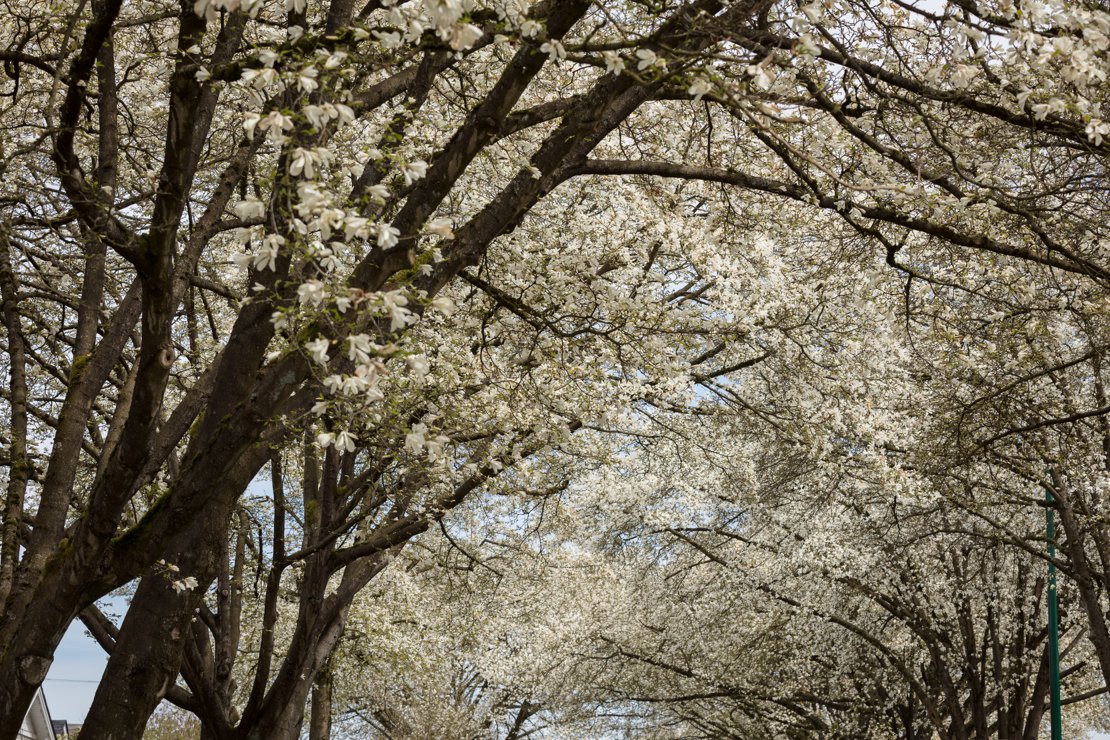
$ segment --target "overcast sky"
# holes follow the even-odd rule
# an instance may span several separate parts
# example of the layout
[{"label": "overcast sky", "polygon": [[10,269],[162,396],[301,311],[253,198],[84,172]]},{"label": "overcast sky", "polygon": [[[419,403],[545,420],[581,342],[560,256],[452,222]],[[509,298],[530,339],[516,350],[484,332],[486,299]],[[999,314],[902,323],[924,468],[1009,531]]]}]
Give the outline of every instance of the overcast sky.
[{"label": "overcast sky", "polygon": [[93,698],[96,687],[106,663],[106,654],[86,633],[80,621],[75,620],[67,632],[55,654],[55,659],[44,683],[44,692],[52,718],[56,720],[64,719],[71,723],[83,721]]}]

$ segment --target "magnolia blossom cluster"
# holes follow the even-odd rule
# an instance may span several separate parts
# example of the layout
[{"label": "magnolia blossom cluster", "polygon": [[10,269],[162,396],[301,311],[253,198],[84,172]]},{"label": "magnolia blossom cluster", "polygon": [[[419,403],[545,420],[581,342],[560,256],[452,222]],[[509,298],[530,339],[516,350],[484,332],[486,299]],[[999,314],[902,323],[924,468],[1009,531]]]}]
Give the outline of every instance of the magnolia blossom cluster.
[{"label": "magnolia blossom cluster", "polygon": [[175,564],[166,562],[165,560],[159,560],[156,564],[156,569],[162,572],[164,576],[170,580],[170,584],[175,593],[180,595],[191,591],[195,589],[199,586],[199,582],[195,576],[176,577],[180,574],[180,568]]}]

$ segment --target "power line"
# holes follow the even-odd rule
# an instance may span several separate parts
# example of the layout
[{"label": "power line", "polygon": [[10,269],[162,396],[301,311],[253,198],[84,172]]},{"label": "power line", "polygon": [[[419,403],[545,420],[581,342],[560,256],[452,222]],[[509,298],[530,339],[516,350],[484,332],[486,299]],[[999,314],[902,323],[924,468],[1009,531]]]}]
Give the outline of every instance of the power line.
[{"label": "power line", "polygon": [[96,684],[101,683],[97,680],[83,679],[49,678],[46,678],[45,681],[63,682],[72,683],[89,683]]}]

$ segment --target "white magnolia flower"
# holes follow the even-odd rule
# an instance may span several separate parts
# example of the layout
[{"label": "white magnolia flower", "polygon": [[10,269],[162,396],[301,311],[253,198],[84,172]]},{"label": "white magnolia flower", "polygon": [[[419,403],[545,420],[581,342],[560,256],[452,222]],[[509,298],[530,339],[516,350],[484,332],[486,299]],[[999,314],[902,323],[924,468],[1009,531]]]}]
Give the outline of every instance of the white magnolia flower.
[{"label": "white magnolia flower", "polygon": [[326,207],[329,203],[329,199],[327,194],[323,193],[315,183],[302,182],[298,184],[297,190],[299,202],[296,207],[298,213],[302,218],[306,218]]},{"label": "white magnolia flower", "polygon": [[276,311],[271,314],[270,320],[276,331],[282,331],[288,329],[290,325],[289,317],[286,312],[280,311]]},{"label": "white magnolia flower", "polygon": [[185,592],[190,591],[198,587],[198,582],[196,578],[191,576],[179,580],[175,580],[170,584],[177,594],[181,594]]},{"label": "white magnolia flower", "polygon": [[804,56],[816,56],[820,53],[821,49],[815,38],[809,34],[803,34],[799,36],[794,48],[797,54]]},{"label": "white magnolia flower", "polygon": [[1089,140],[1096,146],[1100,146],[1105,135],[1110,135],[1110,123],[1105,122],[1097,118],[1092,118],[1086,126],[1086,133]]},{"label": "white magnolia flower", "polygon": [[323,107],[315,105],[309,105],[304,107],[303,112],[306,118],[315,129],[322,129],[329,120]]},{"label": "white magnolia flower", "polygon": [[380,31],[374,30],[373,35],[379,42],[383,49],[388,50],[392,50],[400,47],[402,43],[402,39],[401,34],[396,31]]},{"label": "white magnolia flower", "polygon": [[615,51],[605,51],[602,55],[607,73],[618,74],[623,73],[625,69],[625,64],[623,59]]},{"label": "white magnolia flower", "polygon": [[381,294],[382,306],[391,318],[391,331],[396,331],[416,322],[418,318],[413,312],[406,308],[408,301],[407,297],[400,291],[392,291]]},{"label": "white magnolia flower", "polygon": [[651,49],[641,48],[636,51],[636,57],[638,58],[637,67],[637,71],[644,71],[653,68],[666,69],[666,59],[657,56],[655,52]]},{"label": "white magnolia flower", "polygon": [[324,378],[322,382],[328,394],[333,395],[342,394],[345,381],[345,377],[341,374],[333,374]]},{"label": "white magnolia flower", "polygon": [[474,25],[470,24],[458,24],[452,28],[447,40],[449,45],[452,49],[457,51],[469,49],[482,37],[483,33],[481,29]]},{"label": "white magnolia flower", "polygon": [[322,129],[329,121],[338,120],[342,123],[349,123],[355,119],[353,110],[348,106],[341,104],[326,103],[322,105],[307,105],[303,110],[308,121],[317,129]]},{"label": "white magnolia flower", "polygon": [[378,246],[384,249],[388,249],[397,245],[400,232],[397,228],[385,223],[379,223],[374,225],[373,229],[375,233]]},{"label": "white magnolia flower", "polygon": [[950,78],[952,86],[957,89],[964,89],[968,87],[979,71],[977,67],[967,64],[957,66]]},{"label": "white magnolia flower", "polygon": [[322,50],[317,50],[317,58],[322,60],[324,69],[329,70],[334,70],[339,68],[348,56],[347,52],[340,50],[329,52]]},{"label": "white magnolia flower", "polygon": [[355,443],[357,439],[354,435],[344,429],[336,435],[334,443],[336,448],[337,449],[343,452],[353,452],[355,449]]},{"label": "white magnolia flower", "polygon": [[351,214],[347,214],[343,222],[343,229],[345,237],[349,240],[356,237],[364,238],[369,234],[370,228],[370,222],[367,218]]},{"label": "white magnolia flower", "polygon": [[823,13],[822,14],[823,9],[820,3],[816,2],[812,2],[799,7],[810,23],[816,23],[821,20]]},{"label": "white magnolia flower", "polygon": [[454,23],[460,19],[465,11],[462,0],[424,0],[423,8],[428,18],[435,27],[442,28]]},{"label": "white magnolia flower", "polygon": [[384,201],[389,198],[390,192],[387,186],[379,184],[378,185],[374,185],[367,188],[367,193],[374,198],[380,201]]},{"label": "white magnolia flower", "polygon": [[244,69],[241,74],[240,79],[252,87],[261,90],[280,81],[279,75],[277,71],[271,67],[265,67],[263,68],[252,68]]},{"label": "white magnolia flower", "polygon": [[323,160],[319,151],[299,147],[294,150],[288,168],[289,174],[295,177],[302,175],[309,179],[314,179],[316,172],[316,167],[320,165]]},{"label": "white magnolia flower", "polygon": [[334,105],[336,113],[337,114],[331,117],[338,119],[341,124],[348,124],[353,122],[356,117],[354,110],[348,105],[338,103]]},{"label": "white magnolia flower", "polygon": [[443,296],[437,296],[430,301],[429,305],[432,309],[440,312],[448,316],[452,314],[455,308],[455,304],[449,297]]},{"label": "white magnolia flower", "polygon": [[454,239],[454,234],[450,219],[444,218],[438,218],[429,222],[426,227],[428,232],[434,234],[441,236],[447,239]]},{"label": "white magnolia flower", "polygon": [[265,206],[263,202],[253,197],[248,197],[235,205],[233,209],[234,213],[241,219],[249,219],[262,218],[265,214]]},{"label": "white magnolia flower", "polygon": [[261,244],[255,254],[253,263],[256,270],[265,270],[263,269],[275,270],[280,248],[285,242],[285,238],[277,234],[270,234],[263,239]]},{"label": "white magnolia flower", "polygon": [[321,236],[325,240],[331,238],[333,228],[338,227],[345,224],[345,213],[342,209],[326,208],[319,213],[316,224],[320,230]]},{"label": "white magnolia flower", "polygon": [[774,80],[763,65],[751,65],[746,68],[746,72],[752,79],[752,83],[757,89],[764,90],[769,90]]},{"label": "white magnolia flower", "polygon": [[406,363],[418,378],[422,378],[427,375],[430,369],[430,363],[426,356],[420,354],[412,355],[406,358]]},{"label": "white magnolia flower", "polygon": [[1066,104],[1061,98],[1051,98],[1048,102],[1035,104],[1031,106],[1035,120],[1045,120],[1049,114],[1059,114],[1066,111]]},{"label": "white magnolia flower", "polygon": [[[319,249],[314,252],[314,256],[319,266],[326,272],[330,273],[339,269],[342,264],[335,252],[331,249],[325,247]],[[332,242],[333,246],[338,242]]]},{"label": "white magnolia flower", "polygon": [[255,111],[244,115],[243,127],[247,136],[248,140],[253,140],[255,130],[261,119],[261,115]]},{"label": "white magnolia flower", "polygon": [[328,351],[330,343],[328,339],[321,337],[304,344],[305,348],[309,353],[312,360],[320,364],[326,364],[330,359]]},{"label": "white magnolia flower", "polygon": [[559,61],[566,58],[566,51],[562,44],[557,40],[551,40],[541,44],[540,51],[547,54],[549,61]]},{"label": "white magnolia flower", "polygon": [[410,185],[414,182],[421,179],[425,176],[428,167],[427,163],[421,160],[417,160],[403,166],[401,172],[406,186]]},{"label": "white magnolia flower", "polygon": [[425,439],[424,446],[429,460],[433,462],[442,456],[445,446],[451,442],[449,438],[443,435],[439,435],[430,439]]},{"label": "white magnolia flower", "polygon": [[703,78],[696,78],[686,91],[693,96],[693,101],[696,102],[700,101],[703,96],[712,91],[712,87],[711,83]]},{"label": "white magnolia flower", "polygon": [[404,449],[414,454],[418,454],[425,448],[426,440],[427,426],[421,422],[413,426],[411,431],[405,437]]},{"label": "white magnolia flower", "polygon": [[321,281],[315,280],[309,280],[298,287],[298,296],[299,302],[303,305],[317,306],[323,302],[328,296],[328,292],[325,285]]},{"label": "white magnolia flower", "polygon": [[348,358],[353,361],[362,364],[370,362],[373,355],[380,347],[372,341],[368,335],[365,334],[349,335],[347,339],[348,347]]}]

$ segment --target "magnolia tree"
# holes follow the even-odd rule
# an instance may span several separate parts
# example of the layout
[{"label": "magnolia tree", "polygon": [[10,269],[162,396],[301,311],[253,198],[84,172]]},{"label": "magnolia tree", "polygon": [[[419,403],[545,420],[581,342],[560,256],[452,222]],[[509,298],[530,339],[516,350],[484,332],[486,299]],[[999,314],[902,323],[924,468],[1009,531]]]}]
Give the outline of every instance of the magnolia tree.
[{"label": "magnolia tree", "polygon": [[[721,736],[774,733],[802,737],[1036,737],[1045,723],[1049,683],[1045,605],[1044,503],[1040,489],[998,441],[1034,431],[1011,428],[1015,388],[998,388],[999,401],[981,412],[982,374],[993,358],[1012,363],[1021,351],[975,354],[1002,337],[968,327],[957,333],[919,318],[912,334],[891,317],[905,301],[902,282],[877,265],[860,264],[857,273],[792,273],[802,296],[822,285],[824,313],[804,332],[818,372],[806,372],[806,356],[788,343],[775,343],[775,354],[744,372],[728,413],[704,394],[668,423],[673,436],[655,433],[642,406],[606,426],[613,454],[577,470],[567,490],[532,486],[544,505],[473,499],[446,519],[439,575],[422,556],[391,577],[421,608],[396,622],[386,617],[398,596],[377,592],[356,609],[380,628],[360,632],[354,651],[385,638],[384,652],[434,657],[405,677],[419,686],[398,693],[394,675],[359,656],[343,668],[356,687],[334,705],[359,733],[388,717],[429,700],[484,724],[515,719],[507,708],[532,707],[528,721],[556,736],[625,731],[635,736]],[[1079,736],[1105,722],[1098,698],[1105,690],[1080,581],[1062,560],[1062,636],[1067,733]],[[453,670],[437,662],[440,655],[463,662],[485,689],[516,698],[497,715],[479,701],[459,701]],[[937,289],[931,309],[952,321],[981,322],[991,301],[964,305]],[[784,253],[810,266],[806,243],[777,235]],[[1078,478],[1089,463],[1055,454],[1056,469]],[[1069,314],[1052,303],[1037,311],[1053,326],[1067,326]],[[862,274],[872,279],[872,301],[860,304],[851,289]],[[583,444],[598,432],[589,428],[560,450],[564,463]],[[1091,387],[1090,375],[1064,384],[1060,368],[1050,380],[1063,387]],[[833,352],[819,352],[820,339],[845,336]],[[1050,356],[1057,351],[1047,333],[1033,346]],[[1074,345],[1081,332],[1072,327],[1056,329]],[[1039,404],[1056,404],[1052,390],[1039,390]],[[1010,324],[998,317],[991,324],[1008,334]],[[1024,373],[1037,360],[1021,356]],[[441,716],[424,708],[416,717]]]},{"label": "magnolia tree", "polygon": [[[921,491],[900,493],[897,507],[850,480],[866,471],[855,463],[840,482],[807,480],[805,501],[765,488],[764,495],[778,499],[774,506],[752,508],[763,523],[758,529],[730,521],[670,526],[665,530],[681,553],[637,609],[641,615],[619,632],[599,635],[594,659],[606,661],[612,701],[635,702],[654,726],[679,725],[710,736],[743,727],[812,737],[1035,737],[1043,721],[1048,680],[1043,612],[1044,570],[1041,563],[993,541],[991,530],[975,531],[959,518],[940,517]],[[1078,734],[1100,720],[1098,703],[1080,705],[1103,685],[1077,619],[1064,616],[1065,698],[1072,730]],[[1075,608],[1074,590],[1065,589],[1062,602],[1069,613]],[[820,502],[811,497],[815,489],[825,494]]]},{"label": "magnolia tree", "polygon": [[[1060,566],[1082,615],[1069,634],[1088,629],[1104,680],[1110,677],[1102,487],[1107,453],[1102,367],[1106,298],[1103,95],[1110,20],[1094,3],[953,2],[938,8],[859,2],[388,2],[21,2],[1,28],[5,79],[0,280],[5,345],[6,490],[0,539],[0,736],[13,736],[65,630],[78,616],[111,654],[84,735],[136,737],[163,696],[199,716],[207,737],[288,737],[328,735],[344,658],[367,664],[392,653],[406,676],[389,686],[388,662],[362,668],[381,696],[352,706],[385,734],[430,733],[435,716],[465,732],[526,733],[526,725],[651,704],[707,735],[772,725],[796,732],[1036,733],[1041,707],[1042,487],[1061,516]],[[459,632],[441,597],[414,606],[397,570],[425,567],[405,550],[413,541],[484,573],[497,547],[509,578],[543,580],[545,557],[606,564],[609,588],[643,581],[659,603],[630,606],[603,630],[567,632],[563,663],[484,660],[478,648],[421,664],[413,635],[399,627],[394,648],[372,651],[384,623]],[[670,626],[692,610],[691,622],[728,630],[728,644],[672,659]],[[122,624],[104,618],[95,602],[125,585],[135,589]],[[744,646],[788,622],[792,626],[739,671]],[[759,599],[770,605],[742,629],[725,620]],[[827,641],[833,653],[805,664],[805,642]],[[1080,697],[1101,689],[1079,668],[1071,685]],[[639,667],[624,674],[596,665],[601,657]],[[485,650],[502,627],[473,631]],[[773,673],[785,686],[752,692]]]},{"label": "magnolia tree", "polygon": [[[600,417],[593,400],[626,402],[652,392],[663,405],[693,374],[722,375],[751,359],[725,314],[701,307],[713,252],[692,259],[675,240],[687,230],[568,193],[503,242],[507,275],[486,259],[493,240],[518,228],[547,193],[576,174],[596,146],[624,147],[616,131],[652,99],[699,96],[692,64],[730,28],[758,22],[760,5],[707,3],[669,8],[593,7],[588,3],[388,6],[217,3],[77,6],[68,11],[31,5],[12,27],[7,61],[15,104],[10,110],[5,286],[12,426],[5,534],[1,728],[12,733],[68,624],[81,612],[113,653],[86,730],[90,736],[136,733],[181,668],[190,637],[206,626],[215,638],[184,701],[203,713],[208,733],[273,737],[297,733],[309,687],[339,636],[352,598],[400,547],[489,480]],[[300,609],[283,663],[272,666],[264,649],[245,705],[231,704],[230,665],[239,605],[228,587],[228,530],[247,485],[268,462],[273,472],[273,544],[253,543],[271,562],[262,639],[272,641],[283,571],[295,571]],[[599,224],[596,239],[657,231],[655,242],[597,251],[572,269],[550,224],[568,209]],[[136,578],[142,578],[119,631],[88,610],[96,599]],[[544,307],[522,305],[512,296],[544,273],[570,275]],[[499,335],[493,309],[524,315],[542,341],[527,345]],[[286,449],[301,442],[299,491],[283,491]],[[479,308],[446,320],[452,291]],[[218,602],[210,620],[195,616],[213,581]],[[542,363],[570,390],[528,373]],[[286,519],[298,519],[299,547],[286,542]],[[433,328],[441,320],[462,333],[455,342]],[[25,123],[28,108],[42,108],[43,120]]]}]

